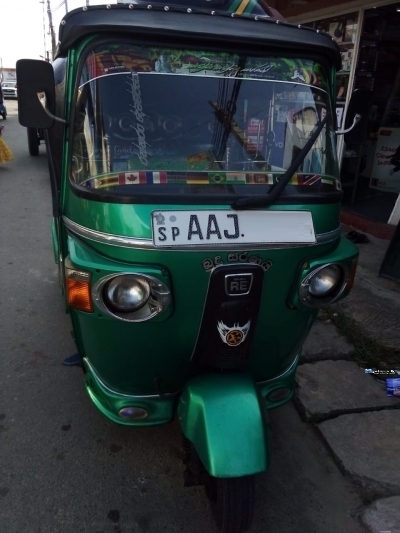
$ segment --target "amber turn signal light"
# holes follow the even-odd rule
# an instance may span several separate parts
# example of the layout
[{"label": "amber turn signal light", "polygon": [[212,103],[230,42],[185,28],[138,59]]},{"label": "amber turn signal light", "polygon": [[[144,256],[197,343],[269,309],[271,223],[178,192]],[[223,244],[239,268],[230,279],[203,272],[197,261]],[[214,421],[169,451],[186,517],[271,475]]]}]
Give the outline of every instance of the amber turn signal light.
[{"label": "amber turn signal light", "polygon": [[352,261],[346,286],[346,294],[350,292],[354,284],[357,267],[358,261],[358,257],[357,257],[352,260]]},{"label": "amber turn signal light", "polygon": [[91,296],[90,277],[89,273],[66,268],[66,286],[67,300],[70,307],[87,312],[93,312],[93,306]]}]

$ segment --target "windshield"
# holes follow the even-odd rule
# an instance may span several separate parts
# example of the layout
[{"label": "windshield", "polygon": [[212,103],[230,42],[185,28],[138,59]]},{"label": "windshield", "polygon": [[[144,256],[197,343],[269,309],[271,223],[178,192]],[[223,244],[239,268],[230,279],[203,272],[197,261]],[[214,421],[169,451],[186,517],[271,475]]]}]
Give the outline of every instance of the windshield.
[{"label": "windshield", "polygon": [[317,62],[277,57],[259,57],[221,52],[156,48],[123,43],[116,45],[103,45],[91,51],[84,64],[76,99],[71,162],[71,178],[74,184],[99,191],[110,190],[117,195],[141,195],[151,201],[151,194],[227,196],[265,194],[272,184],[276,183],[308,140],[318,122],[327,117],[327,122],[313,146],[293,176],[288,187],[293,195],[301,190],[331,193],[339,188],[333,120],[324,69]]}]

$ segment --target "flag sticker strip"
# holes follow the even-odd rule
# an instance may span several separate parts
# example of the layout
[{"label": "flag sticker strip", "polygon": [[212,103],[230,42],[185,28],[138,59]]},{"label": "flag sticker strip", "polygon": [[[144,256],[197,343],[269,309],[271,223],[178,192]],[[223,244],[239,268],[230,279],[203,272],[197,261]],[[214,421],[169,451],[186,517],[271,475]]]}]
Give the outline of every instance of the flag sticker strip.
[{"label": "flag sticker strip", "polygon": [[146,172],[147,179],[147,183],[152,184],[166,184],[167,182],[167,172]]},{"label": "flag sticker strip", "polygon": [[118,184],[121,185],[139,184],[143,184],[147,183],[146,173],[144,172],[127,172],[123,173],[119,173],[118,176]]},{"label": "flag sticker strip", "polygon": [[[131,185],[168,184],[205,185],[272,185],[279,182],[283,174],[281,173],[256,173],[220,172],[195,172],[151,171],[132,171],[128,172],[121,172],[109,174],[88,179],[82,185],[88,188],[96,189],[100,189],[117,186]],[[322,185],[331,187],[337,190],[341,190],[341,185],[339,180],[329,176],[325,176],[299,173],[292,176],[288,184],[292,185],[305,187],[312,186],[317,187]]]}]

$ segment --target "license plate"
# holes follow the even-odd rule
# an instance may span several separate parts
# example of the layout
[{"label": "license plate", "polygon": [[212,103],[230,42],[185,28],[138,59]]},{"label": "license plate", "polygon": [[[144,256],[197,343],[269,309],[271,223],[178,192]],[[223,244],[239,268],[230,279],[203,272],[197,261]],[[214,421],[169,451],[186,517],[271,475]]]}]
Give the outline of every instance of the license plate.
[{"label": "license plate", "polygon": [[224,245],[289,243],[288,244],[315,243],[315,235],[311,212],[307,211],[246,211],[218,210],[186,210],[178,211],[173,210],[169,211],[152,211],[153,242],[156,247],[192,246]]}]

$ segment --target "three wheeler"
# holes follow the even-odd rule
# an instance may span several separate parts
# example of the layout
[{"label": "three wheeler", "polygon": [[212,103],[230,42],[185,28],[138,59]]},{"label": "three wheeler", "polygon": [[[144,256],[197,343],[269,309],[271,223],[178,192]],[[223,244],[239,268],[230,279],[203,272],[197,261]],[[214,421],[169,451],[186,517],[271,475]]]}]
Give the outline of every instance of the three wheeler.
[{"label": "three wheeler", "polygon": [[255,475],[268,469],[270,458],[268,411],[289,402],[294,394],[296,370],[304,343],[319,309],[348,295],[354,279],[358,249],[341,235],[339,214],[342,195],[338,166],[335,102],[335,73],[342,65],[338,47],[329,35],[307,28],[288,24],[262,2],[250,1],[193,0],[191,4],[175,0],[169,5],[135,3],[86,7],[67,13],[60,25],[58,49],[53,63],[24,59],[17,62],[19,121],[25,127],[43,129],[47,145],[53,206],[52,236],[62,295],[71,318],[88,394],[97,408],[112,421],[129,426],[167,424],[177,416],[184,436],[185,484],[204,484],[217,525],[223,533],[238,533],[250,529],[253,513]]}]

